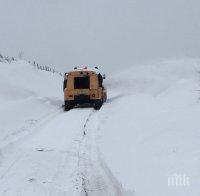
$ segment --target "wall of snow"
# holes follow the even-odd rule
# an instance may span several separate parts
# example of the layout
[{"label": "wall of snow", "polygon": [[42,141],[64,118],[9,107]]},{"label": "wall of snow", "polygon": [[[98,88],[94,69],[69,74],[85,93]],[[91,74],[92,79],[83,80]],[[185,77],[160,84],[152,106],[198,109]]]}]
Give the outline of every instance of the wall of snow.
[{"label": "wall of snow", "polygon": [[[102,109],[99,115],[100,121],[100,127],[98,132],[97,141],[103,158],[119,180],[126,189],[134,189],[137,196],[144,196],[148,195],[159,196],[186,196],[191,195],[198,196],[199,192],[200,176],[199,172],[200,158],[200,145],[199,141],[200,133],[200,127],[199,118],[200,114],[199,91],[199,77],[200,61],[197,59],[180,60],[159,62],[154,64],[135,67],[117,75],[108,81],[108,91],[110,98],[108,102]],[[189,179],[189,186],[168,186],[168,180],[173,174],[186,175]]]},{"label": "wall of snow", "polygon": [[43,119],[47,117],[51,113],[61,107],[63,94],[62,93],[62,77],[57,74],[39,70],[35,68],[28,63],[24,61],[17,60],[9,63],[5,61],[0,63],[0,130],[0,146],[6,145],[21,137],[25,135],[30,131]]}]

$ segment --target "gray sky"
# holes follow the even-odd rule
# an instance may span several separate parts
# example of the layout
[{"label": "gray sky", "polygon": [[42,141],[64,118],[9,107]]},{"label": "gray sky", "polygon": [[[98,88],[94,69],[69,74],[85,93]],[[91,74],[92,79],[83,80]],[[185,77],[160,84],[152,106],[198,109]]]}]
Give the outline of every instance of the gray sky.
[{"label": "gray sky", "polygon": [[75,65],[96,65],[100,64],[107,70],[116,69],[134,65],[146,61],[164,58],[200,57],[200,0],[0,0],[0,52],[6,55],[18,56],[19,51],[23,51],[26,59],[35,60],[41,64],[47,65],[51,64],[61,68],[66,67],[66,69]]}]

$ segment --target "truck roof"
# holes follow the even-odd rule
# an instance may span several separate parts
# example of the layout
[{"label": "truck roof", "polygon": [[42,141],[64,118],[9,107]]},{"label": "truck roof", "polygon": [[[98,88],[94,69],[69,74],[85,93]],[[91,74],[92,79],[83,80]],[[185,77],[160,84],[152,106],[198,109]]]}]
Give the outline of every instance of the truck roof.
[{"label": "truck roof", "polygon": [[92,72],[98,75],[99,74],[103,75],[98,68],[90,68],[84,67],[86,68],[76,68],[73,70],[67,73],[64,74],[67,75],[71,73],[81,72],[81,71],[85,72],[89,71],[87,72]]}]

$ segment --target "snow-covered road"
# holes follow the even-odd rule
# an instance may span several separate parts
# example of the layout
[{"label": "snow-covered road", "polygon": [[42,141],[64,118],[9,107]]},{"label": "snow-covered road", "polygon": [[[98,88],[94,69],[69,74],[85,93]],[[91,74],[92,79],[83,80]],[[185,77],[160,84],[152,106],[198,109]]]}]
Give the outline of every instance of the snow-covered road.
[{"label": "snow-covered road", "polygon": [[[0,150],[0,196],[23,196],[27,195],[32,196],[60,196],[64,195],[89,196],[93,196],[106,195],[115,196],[124,194],[121,186],[117,181],[103,162],[97,149],[96,142],[94,137],[98,130],[98,113],[91,108],[78,108],[74,109],[69,112],[64,112],[61,106],[63,102],[62,98],[62,77],[51,73],[43,72],[32,67],[26,62],[21,61],[8,64],[2,64],[0,76],[1,99],[0,100]],[[10,77],[9,79],[5,76],[9,73]]]},{"label": "snow-covered road", "polygon": [[[165,61],[155,64],[133,67],[113,77],[106,82],[109,99],[98,112],[90,108],[77,108],[65,113],[61,107],[63,101],[62,84],[63,78],[58,75],[38,70],[23,61],[17,61],[10,64],[0,63],[0,196],[115,196],[144,196],[148,195],[157,196],[186,196],[190,195],[198,196],[200,179],[199,170],[200,161],[199,140],[199,118],[200,114],[198,70],[200,70],[200,60]],[[182,186],[171,186],[167,183],[173,179],[174,174],[187,177],[189,184]]]},{"label": "snow-covered road", "polygon": [[121,185],[113,175],[112,173],[105,163],[102,159],[101,154],[96,143],[96,137],[99,127],[99,122],[98,118],[99,112],[95,111],[91,112],[93,113],[90,113],[84,125],[83,132],[83,137],[80,143],[79,156],[79,171],[80,177],[82,180],[82,186],[84,194],[82,195],[91,196],[100,196],[104,195],[113,196],[123,196],[127,195],[123,189]]},{"label": "snow-covered road", "polygon": [[58,111],[53,114],[54,117],[45,124],[40,125],[34,133],[29,135],[14,144],[1,149],[1,159],[3,162],[0,169],[0,195],[8,196],[19,195],[42,196],[46,195],[53,196],[71,195],[96,196],[105,195],[116,196],[120,196],[124,195],[121,185],[117,181],[101,159],[95,143],[95,135],[98,125],[97,112],[93,111],[93,109],[75,109],[67,113]]},{"label": "snow-covered road", "polygon": [[78,175],[79,145],[82,135],[83,126],[90,111],[89,109],[87,110],[73,110],[72,113],[77,117],[75,118],[68,113],[58,112],[56,116],[50,121],[37,128],[37,130],[18,143],[1,150],[1,152],[3,163],[1,166],[1,170],[0,185],[1,195],[42,195],[40,196],[49,195],[80,195],[80,180]]}]

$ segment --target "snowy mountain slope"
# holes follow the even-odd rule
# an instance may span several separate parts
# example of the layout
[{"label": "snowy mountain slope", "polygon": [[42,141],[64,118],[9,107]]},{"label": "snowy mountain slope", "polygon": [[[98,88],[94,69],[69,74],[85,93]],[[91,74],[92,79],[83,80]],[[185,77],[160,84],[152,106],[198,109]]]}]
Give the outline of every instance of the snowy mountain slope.
[{"label": "snowy mountain slope", "polygon": [[[77,108],[65,113],[61,108],[62,102],[62,77],[56,74],[38,70],[23,61],[17,61],[10,64],[0,64],[0,195],[5,196],[25,195],[36,196],[52,195],[61,196],[65,195],[84,196],[126,196],[130,195],[143,196],[147,195],[158,196],[162,195],[170,196],[199,195],[198,185],[200,181],[199,170],[200,159],[199,142],[199,116],[200,112],[198,86],[198,73],[200,61],[195,59],[193,60],[166,61],[148,65],[134,67],[110,78],[106,83],[109,96],[108,102],[97,112],[90,108]],[[174,187],[168,186],[168,178],[175,173],[188,175],[190,182],[190,186]],[[131,190],[128,194],[126,190]]]},{"label": "snowy mountain slope", "polygon": [[[97,136],[98,145],[104,159],[115,175],[126,189],[134,189],[137,196],[143,196],[147,195],[158,196],[186,196],[190,195],[197,196],[200,194],[199,186],[200,182],[199,168],[200,162],[200,148],[199,139],[200,135],[199,126],[200,107],[199,102],[199,75],[197,72],[200,68],[200,60],[181,60],[179,61],[167,61],[156,63],[152,65],[139,66],[123,72],[111,79],[109,83],[110,102],[100,111],[99,116],[101,126],[97,132]],[[183,175],[189,178],[189,184],[177,186],[168,186],[168,180],[172,180],[172,174]]]},{"label": "snowy mountain slope", "polygon": [[62,77],[55,74],[40,71],[32,67],[27,63],[23,61],[14,61],[11,63],[0,63],[0,126],[0,146],[6,145],[14,139],[25,135],[35,127],[51,113],[57,111],[60,107],[62,103],[62,93],[61,89],[62,81]]}]

